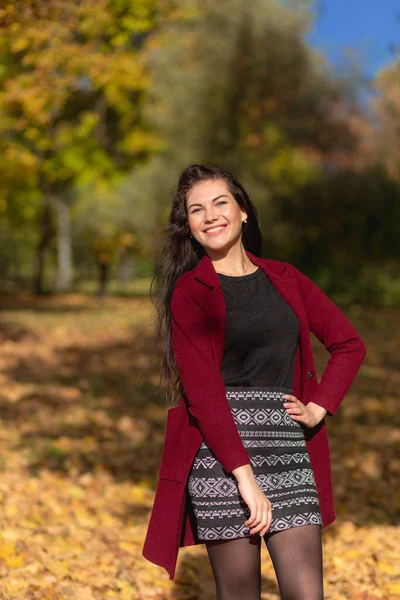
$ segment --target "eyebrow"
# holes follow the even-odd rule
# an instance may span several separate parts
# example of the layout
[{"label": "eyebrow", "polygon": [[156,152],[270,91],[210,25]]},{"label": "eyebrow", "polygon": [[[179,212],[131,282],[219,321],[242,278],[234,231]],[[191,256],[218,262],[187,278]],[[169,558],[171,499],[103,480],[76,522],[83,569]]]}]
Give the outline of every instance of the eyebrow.
[{"label": "eyebrow", "polygon": [[[228,199],[228,196],[224,194],[222,194],[218,196],[214,198],[213,198],[212,202],[215,202],[213,201],[217,200],[222,197],[227,197]],[[202,206],[202,204],[196,203],[192,204],[188,207],[188,210],[194,206]]]}]

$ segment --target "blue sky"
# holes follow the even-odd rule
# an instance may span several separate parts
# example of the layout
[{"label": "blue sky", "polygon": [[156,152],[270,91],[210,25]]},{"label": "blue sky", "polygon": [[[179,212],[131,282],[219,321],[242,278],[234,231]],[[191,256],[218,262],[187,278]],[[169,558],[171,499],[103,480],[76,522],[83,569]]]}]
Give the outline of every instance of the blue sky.
[{"label": "blue sky", "polygon": [[321,50],[329,59],[332,65],[339,67],[343,62],[343,51],[350,47],[358,58],[358,63],[363,66],[363,72],[368,76],[372,76],[385,65],[393,61],[394,57],[388,49],[390,43],[400,44],[400,0],[320,0],[321,9],[313,30],[307,36],[307,40],[315,47]]}]

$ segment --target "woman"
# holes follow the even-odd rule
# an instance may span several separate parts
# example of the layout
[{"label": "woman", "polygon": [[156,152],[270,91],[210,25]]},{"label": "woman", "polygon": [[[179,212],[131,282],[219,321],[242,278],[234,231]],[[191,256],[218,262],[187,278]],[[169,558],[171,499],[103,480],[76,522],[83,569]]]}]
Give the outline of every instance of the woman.
[{"label": "woman", "polygon": [[[257,212],[240,183],[227,171],[214,166],[191,165],[181,174],[173,203],[166,238],[156,271],[159,335],[165,322],[163,371],[170,391],[176,383],[180,403],[168,411],[166,434],[155,499],[143,550],[145,558],[165,568],[173,580],[179,547],[205,543],[220,600],[259,600],[261,592],[260,551],[262,538],[271,556],[282,599],[323,599],[323,579],[321,530],[335,520],[329,450],[324,416],[333,416],[352,383],[365,356],[366,348],[357,331],[329,298],[314,283],[289,263],[261,258],[261,238]],[[332,355],[318,385],[310,341],[311,330]],[[176,365],[179,374],[175,383],[171,377]]]}]

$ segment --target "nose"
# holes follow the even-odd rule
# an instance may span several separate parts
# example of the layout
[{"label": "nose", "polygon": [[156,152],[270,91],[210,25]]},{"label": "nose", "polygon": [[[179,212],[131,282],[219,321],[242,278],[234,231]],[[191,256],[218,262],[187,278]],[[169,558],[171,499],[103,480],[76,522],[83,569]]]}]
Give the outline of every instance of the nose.
[{"label": "nose", "polygon": [[211,210],[206,210],[204,214],[204,220],[206,223],[211,222],[219,217],[218,216],[218,215],[213,216],[213,214],[214,212],[212,208]]}]

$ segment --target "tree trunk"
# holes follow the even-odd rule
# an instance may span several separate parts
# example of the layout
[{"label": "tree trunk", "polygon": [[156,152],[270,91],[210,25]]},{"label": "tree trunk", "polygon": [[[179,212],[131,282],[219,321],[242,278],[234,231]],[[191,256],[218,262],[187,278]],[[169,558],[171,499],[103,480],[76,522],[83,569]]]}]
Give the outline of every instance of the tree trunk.
[{"label": "tree trunk", "polygon": [[71,287],[72,277],[72,258],[71,235],[69,205],[64,201],[56,198],[55,205],[57,213],[58,229],[57,268],[56,285],[57,291],[62,292],[68,291]]},{"label": "tree trunk", "polygon": [[110,273],[110,263],[99,262],[99,280],[98,295],[103,296],[107,295],[107,289],[109,281]]},{"label": "tree trunk", "polygon": [[55,233],[52,220],[52,201],[53,199],[49,191],[45,190],[43,194],[43,207],[39,221],[40,237],[36,250],[34,269],[33,292],[38,295],[42,295],[45,293],[44,286],[44,272],[46,252],[50,242],[52,239]]},{"label": "tree trunk", "polygon": [[118,282],[122,283],[126,283],[128,281],[132,281],[136,276],[136,256],[132,250],[123,249],[121,252],[117,272],[117,276]]}]

